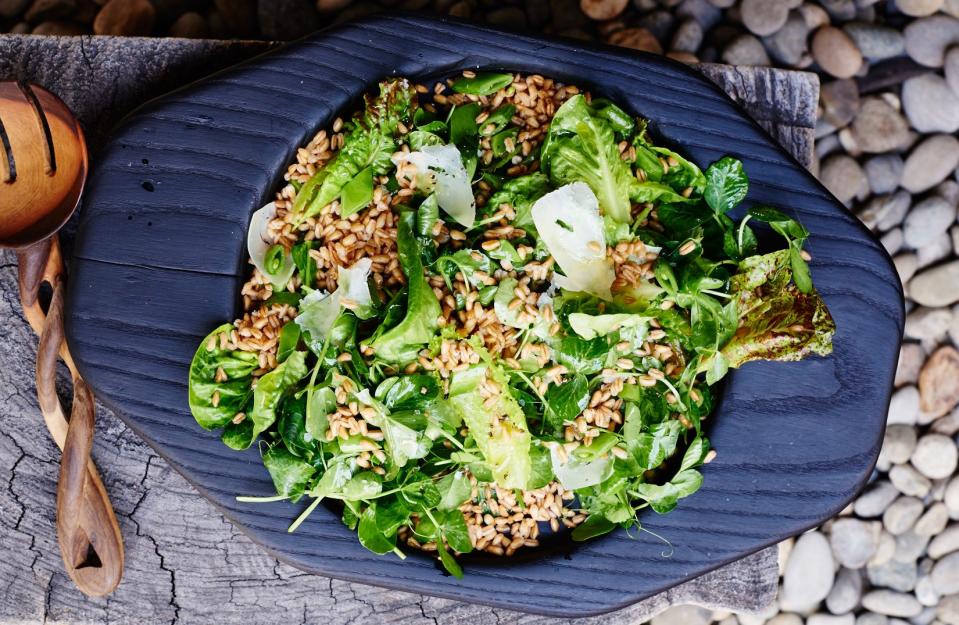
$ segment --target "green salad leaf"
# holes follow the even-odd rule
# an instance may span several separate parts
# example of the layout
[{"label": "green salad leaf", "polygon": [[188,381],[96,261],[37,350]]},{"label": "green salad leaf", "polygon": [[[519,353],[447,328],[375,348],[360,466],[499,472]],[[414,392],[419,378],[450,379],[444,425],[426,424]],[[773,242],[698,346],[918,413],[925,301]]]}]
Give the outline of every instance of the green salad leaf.
[{"label": "green salad leaf", "polygon": [[[224,334],[228,335],[233,329],[232,324],[224,324],[213,331],[202,341],[191,363],[189,377],[189,407],[198,424],[204,428],[210,430],[226,426],[237,414],[245,411],[252,394],[252,372],[259,366],[256,354],[220,348],[220,337]],[[222,379],[218,381],[218,371]]]},{"label": "green salad leaf", "polygon": [[438,326],[437,321],[441,313],[439,302],[424,276],[419,246],[413,234],[414,214],[408,213],[401,217],[398,228],[397,243],[400,262],[408,281],[407,309],[404,317],[398,324],[378,337],[371,345],[378,359],[393,363],[404,363],[415,359],[419,349],[433,337]]},{"label": "green salad leaf", "polygon": [[243,423],[249,422],[253,427],[244,427],[241,433],[223,440],[233,449],[244,449],[250,446],[259,434],[267,430],[276,420],[278,407],[285,394],[308,373],[305,362],[306,352],[295,351],[274,369],[261,377],[253,391],[253,402],[249,413]]},{"label": "green salad leaf", "polygon": [[630,190],[636,180],[633,176],[627,163],[620,157],[613,126],[607,114],[591,105],[581,94],[566,101],[556,112],[551,123],[548,135],[542,149],[542,165],[554,185],[558,186],[578,181],[586,183],[597,197],[602,213],[617,222],[629,222],[631,217]]}]

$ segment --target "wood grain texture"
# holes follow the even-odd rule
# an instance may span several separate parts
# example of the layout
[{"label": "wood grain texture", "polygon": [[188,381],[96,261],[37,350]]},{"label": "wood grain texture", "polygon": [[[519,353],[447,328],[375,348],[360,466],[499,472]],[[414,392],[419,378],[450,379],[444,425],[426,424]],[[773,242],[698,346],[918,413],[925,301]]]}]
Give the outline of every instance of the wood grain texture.
[{"label": "wood grain texture", "polygon": [[[41,426],[32,383],[35,340],[16,303],[16,266],[11,254],[0,254],[0,378],[0,413],[5,427],[0,432],[0,547],[9,556],[0,561],[0,587],[6,590],[0,609],[0,623],[48,620],[70,624],[91,622],[184,623],[317,622],[344,623],[362,621],[420,624],[554,623],[567,622],[304,574],[266,554],[207,503],[169,465],[103,406],[99,406],[94,452],[116,506],[129,560],[123,583],[108,600],[89,600],[80,595],[61,571],[53,520],[57,452]],[[62,38],[6,35],[0,39],[0,78],[24,77],[42,84],[70,103],[87,129],[107,129],[138,103],[201,76],[223,63],[256,55],[263,44],[105,37]],[[689,603],[737,611],[759,611],[773,600],[777,583],[776,548],[771,547],[618,612],[577,623],[636,624],[673,604]],[[809,160],[814,115],[795,119],[746,90],[735,94],[748,111],[771,125],[784,148],[805,164]],[[722,87],[752,83],[739,78],[745,73],[763,75],[778,69],[718,67],[707,75]],[[813,93],[814,74],[782,71],[795,92]],[[60,391],[67,391],[70,377],[61,370]],[[273,603],[268,611],[261,606],[266,595]],[[771,80],[757,77],[757,85]]]},{"label": "wood grain texture", "polygon": [[[377,18],[331,30],[151,103],[126,120],[101,154],[90,186],[75,252],[68,332],[79,366],[104,402],[122,412],[128,424],[255,541],[294,566],[339,578],[553,615],[586,615],[625,606],[814,526],[839,511],[864,484],[878,453],[903,321],[901,289],[888,257],[859,222],[716,87],[689,68],[655,57],[502,34],[462,24],[392,16]],[[582,545],[562,544],[551,552],[504,562],[467,558],[463,581],[441,575],[432,560],[415,554],[405,562],[368,553],[331,512],[321,509],[291,535],[284,530],[301,507],[286,503],[238,504],[234,495],[270,493],[271,484],[254,448],[237,454],[195,425],[186,407],[186,369],[198,341],[210,327],[237,316],[237,289],[246,272],[242,233],[250,213],[271,195],[296,147],[383,76],[397,74],[422,79],[467,67],[501,67],[545,74],[587,86],[650,118],[653,133],[702,164],[729,153],[742,159],[753,183],[746,203],[770,203],[795,212],[811,231],[812,271],[839,327],[833,357],[792,364],[750,363],[731,377],[708,431],[720,457],[705,469],[705,487],[668,516],[643,515],[644,526],[673,543],[670,556],[651,534],[617,534]]]}]

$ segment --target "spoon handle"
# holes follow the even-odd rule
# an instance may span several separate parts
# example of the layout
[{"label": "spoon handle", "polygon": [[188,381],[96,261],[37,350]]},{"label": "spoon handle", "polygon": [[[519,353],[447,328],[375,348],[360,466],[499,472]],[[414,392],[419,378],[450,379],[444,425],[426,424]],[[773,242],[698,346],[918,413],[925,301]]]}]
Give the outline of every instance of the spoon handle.
[{"label": "spoon handle", "polygon": [[[38,399],[47,426],[56,443],[63,451],[57,495],[57,527],[62,557],[68,574],[82,592],[92,596],[103,596],[113,591],[120,582],[124,565],[124,549],[118,524],[106,491],[90,455],[92,445],[95,415],[95,405],[92,393],[75,368],[64,340],[63,321],[63,266],[58,244],[55,238],[19,252],[21,298],[27,318],[40,335],[36,375]],[[73,376],[74,396],[71,416],[68,424],[55,389],[56,369],[58,353],[67,362]],[[39,288],[44,281],[53,286],[53,294],[48,311],[44,313],[39,302]]]}]

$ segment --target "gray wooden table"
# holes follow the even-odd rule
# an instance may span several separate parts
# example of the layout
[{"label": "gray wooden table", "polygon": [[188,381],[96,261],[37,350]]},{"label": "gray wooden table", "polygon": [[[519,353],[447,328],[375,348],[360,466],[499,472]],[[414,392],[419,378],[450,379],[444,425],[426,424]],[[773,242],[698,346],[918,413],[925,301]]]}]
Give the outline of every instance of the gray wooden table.
[{"label": "gray wooden table", "polygon": [[[0,251],[0,553],[0,622],[145,623],[413,623],[424,625],[557,622],[549,619],[334,580],[303,573],[277,561],[240,533],[114,415],[100,406],[93,452],[117,512],[127,552],[125,577],[115,594],[101,600],[82,597],[62,571],[53,522],[59,452],[45,433],[36,400],[33,373],[36,341],[22,315],[17,293],[15,257]],[[29,79],[60,95],[84,123],[96,159],[96,149],[119,118],[144,101],[270,48],[271,44],[160,39],[58,38],[0,35],[0,79]],[[698,68],[737,100],[804,165],[811,162],[819,85],[816,75],[770,69],[703,65]],[[747,612],[762,611],[774,598],[778,577],[775,546],[623,610],[580,622],[638,624],[671,605],[689,603],[711,608]],[[69,381],[64,369],[59,379],[63,395],[69,395]],[[73,228],[64,229],[65,248],[71,247]]]}]

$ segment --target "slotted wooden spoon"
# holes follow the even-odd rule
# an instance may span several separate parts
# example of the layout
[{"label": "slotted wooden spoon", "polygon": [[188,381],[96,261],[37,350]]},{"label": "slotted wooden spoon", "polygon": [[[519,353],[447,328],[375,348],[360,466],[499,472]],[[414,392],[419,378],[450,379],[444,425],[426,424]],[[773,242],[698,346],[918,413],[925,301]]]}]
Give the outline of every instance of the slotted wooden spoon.
[{"label": "slotted wooden spoon", "polygon": [[[20,296],[25,316],[40,338],[37,356],[36,381],[38,400],[48,430],[63,452],[57,494],[57,532],[66,571],[81,591],[90,596],[103,596],[113,591],[122,579],[125,551],[116,518],[100,476],[90,457],[93,438],[95,407],[92,393],[79,374],[66,345],[63,328],[64,266],[56,233],[76,210],[87,175],[87,152],[82,130],[70,110],[56,96],[35,85],[0,81],[0,246],[15,249],[18,255]],[[73,377],[73,403],[69,422],[56,393],[55,384],[58,354],[65,361]],[[45,282],[53,291],[46,312],[41,302],[40,290]]]}]

